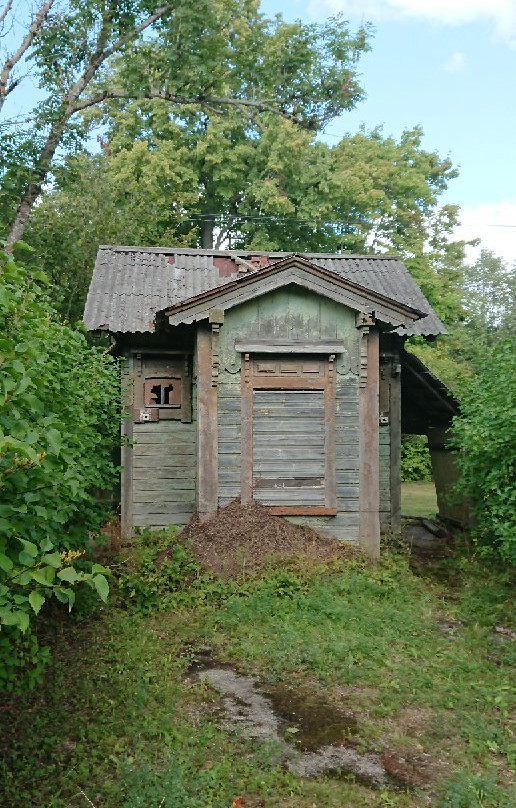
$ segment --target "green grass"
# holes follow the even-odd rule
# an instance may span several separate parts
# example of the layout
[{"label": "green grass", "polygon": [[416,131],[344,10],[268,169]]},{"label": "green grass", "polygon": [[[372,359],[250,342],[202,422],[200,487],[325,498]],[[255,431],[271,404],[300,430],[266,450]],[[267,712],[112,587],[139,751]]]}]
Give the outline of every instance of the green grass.
[{"label": "green grass", "polygon": [[437,510],[437,502],[434,482],[421,482],[408,482],[402,483],[401,492],[401,502],[402,514],[407,516],[428,517],[435,517]]},{"label": "green grass", "polygon": [[[54,656],[45,681],[30,697],[6,703],[0,715],[0,782],[4,791],[0,804],[15,808],[65,808],[79,806],[101,808],[228,808],[239,793],[264,801],[267,808],[355,808],[385,806],[421,808],[431,800],[441,808],[509,808],[508,772],[514,757],[509,718],[514,655],[512,643],[492,631],[495,625],[508,621],[509,607],[509,578],[468,559],[452,559],[413,575],[405,557],[387,553],[380,566],[372,567],[358,560],[332,569],[306,570],[298,564],[270,570],[263,579],[227,589],[203,579],[167,609],[146,615],[113,605],[79,625],[61,617],[47,618],[46,629]],[[195,650],[209,644],[215,657],[267,681],[311,686],[358,717],[358,747],[364,751],[387,750],[411,760],[424,760],[428,783],[421,789],[376,791],[358,783],[327,777],[311,781],[298,780],[274,762],[274,750],[245,740],[222,729],[217,718],[218,697],[203,684],[190,682],[186,673]],[[453,635],[441,628],[445,617],[463,621]]]}]

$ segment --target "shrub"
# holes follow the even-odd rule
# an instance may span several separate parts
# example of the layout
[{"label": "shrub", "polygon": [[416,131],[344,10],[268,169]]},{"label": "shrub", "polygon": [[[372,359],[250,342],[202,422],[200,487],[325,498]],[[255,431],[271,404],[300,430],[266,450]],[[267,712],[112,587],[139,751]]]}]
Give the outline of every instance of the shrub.
[{"label": "shrub", "polygon": [[98,492],[113,485],[116,472],[112,460],[114,437],[118,433],[119,383],[116,363],[102,349],[89,347],[84,335],[60,323],[45,294],[45,276],[37,273],[30,276],[24,266],[0,252],[0,627],[4,641],[0,648],[1,683],[6,684],[20,645],[18,633],[28,633],[33,618],[50,596],[73,608],[76,585],[86,583],[105,600],[109,588],[102,566],[92,564],[77,569],[75,565],[105,517],[106,503],[99,500]]},{"label": "shrub", "polygon": [[135,537],[131,548],[130,569],[119,577],[118,589],[126,605],[144,614],[171,604],[171,595],[187,587],[202,574],[191,550],[188,545],[177,540],[174,526],[161,531],[144,530]]},{"label": "shrub", "polygon": [[475,520],[474,538],[485,553],[507,562],[516,562],[516,365],[516,342],[510,338],[499,341],[495,346],[486,349],[483,367],[465,385],[461,395],[461,415],[454,419],[454,441],[460,450],[458,461],[461,476],[459,484],[460,489],[467,492]]},{"label": "shrub", "polygon": [[402,481],[430,481],[432,477],[431,461],[427,437],[423,435],[402,435],[401,454],[401,477]]}]

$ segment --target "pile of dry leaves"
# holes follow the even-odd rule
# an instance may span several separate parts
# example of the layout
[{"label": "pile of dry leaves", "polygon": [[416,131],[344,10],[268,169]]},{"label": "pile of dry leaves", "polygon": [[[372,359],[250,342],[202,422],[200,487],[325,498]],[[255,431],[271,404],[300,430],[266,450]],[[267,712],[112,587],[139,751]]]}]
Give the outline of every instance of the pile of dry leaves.
[{"label": "pile of dry leaves", "polygon": [[256,503],[242,505],[238,499],[219,509],[214,517],[202,523],[195,513],[181,534],[191,541],[198,561],[222,577],[230,577],[246,572],[253,574],[261,570],[271,558],[301,557],[316,563],[347,557],[356,553],[350,547],[335,539],[324,538],[310,527],[293,524],[283,517],[273,515],[264,507]]}]

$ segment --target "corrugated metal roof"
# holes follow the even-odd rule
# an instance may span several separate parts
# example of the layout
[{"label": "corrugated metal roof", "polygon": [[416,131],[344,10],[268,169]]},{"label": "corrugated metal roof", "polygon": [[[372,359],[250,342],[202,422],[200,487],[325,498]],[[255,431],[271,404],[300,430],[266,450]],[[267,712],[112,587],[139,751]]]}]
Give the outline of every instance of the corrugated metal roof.
[{"label": "corrugated metal roof", "polygon": [[[84,321],[87,329],[91,331],[102,329],[120,333],[154,332],[154,319],[157,312],[235,279],[243,268],[237,259],[274,262],[291,254],[283,252],[217,251],[165,248],[149,248],[100,246],[85,307]],[[305,253],[303,257],[335,274],[421,311],[428,312],[427,316],[402,332],[406,334],[436,335],[447,331],[402,262],[395,256],[309,254]]]}]

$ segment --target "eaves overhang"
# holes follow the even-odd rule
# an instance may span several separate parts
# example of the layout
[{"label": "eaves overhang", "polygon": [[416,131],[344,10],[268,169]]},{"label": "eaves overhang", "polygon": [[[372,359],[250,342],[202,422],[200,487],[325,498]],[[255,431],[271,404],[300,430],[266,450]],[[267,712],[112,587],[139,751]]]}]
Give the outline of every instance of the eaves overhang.
[{"label": "eaves overhang", "polygon": [[189,324],[209,318],[210,312],[214,308],[225,311],[253,299],[290,284],[298,285],[315,293],[331,299],[356,311],[364,312],[371,315],[377,320],[397,329],[407,327],[416,321],[426,316],[425,312],[409,306],[368,288],[359,285],[311,262],[299,255],[293,255],[242,276],[213,289],[206,291],[163,310],[160,314],[168,319],[169,325]]}]

